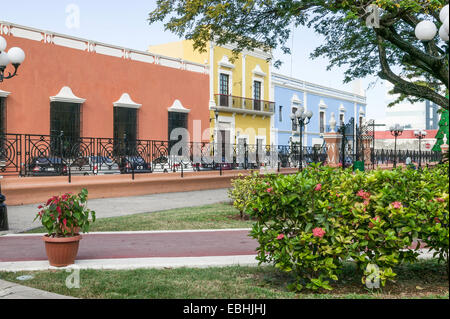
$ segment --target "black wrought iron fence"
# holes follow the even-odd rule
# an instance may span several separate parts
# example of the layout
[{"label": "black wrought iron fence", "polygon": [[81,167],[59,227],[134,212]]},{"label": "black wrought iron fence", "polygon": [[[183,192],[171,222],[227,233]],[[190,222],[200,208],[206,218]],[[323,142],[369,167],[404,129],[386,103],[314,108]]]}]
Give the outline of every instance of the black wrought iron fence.
[{"label": "black wrought iron fence", "polygon": [[395,160],[398,163],[407,164],[416,163],[427,164],[434,163],[438,163],[442,161],[442,153],[439,152],[429,151],[403,150],[397,150],[395,153],[394,150],[377,149],[373,151],[372,163],[375,165],[380,165],[393,164]]},{"label": "black wrought iron fence", "polygon": [[11,174],[16,174],[20,173],[21,166],[21,160],[22,140],[21,135],[17,134],[0,134],[0,174],[4,175]]},{"label": "black wrought iron fence", "polygon": [[[304,167],[311,163],[327,163],[327,147],[303,147],[301,155],[299,144],[283,145],[269,145],[240,143],[236,144],[213,143],[205,142],[198,143],[192,142],[187,143],[151,140],[134,140],[107,138],[90,138],[86,137],[70,138],[60,135],[0,134],[0,175],[43,176],[68,176],[70,181],[72,175],[132,174],[145,173],[185,172],[190,171],[240,169],[257,169],[263,166],[269,166],[275,168],[298,168],[301,159]],[[436,152],[400,151],[395,152],[388,150],[374,150],[371,154],[370,159],[373,164],[386,164],[393,163],[396,156],[398,163],[407,163],[408,158],[413,162],[427,164],[441,161],[441,154]]]}]

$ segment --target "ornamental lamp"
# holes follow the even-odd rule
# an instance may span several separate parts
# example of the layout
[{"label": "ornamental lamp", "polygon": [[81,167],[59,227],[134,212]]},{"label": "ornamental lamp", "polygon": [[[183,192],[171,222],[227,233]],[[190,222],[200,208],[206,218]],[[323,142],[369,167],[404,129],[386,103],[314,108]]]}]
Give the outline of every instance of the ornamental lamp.
[{"label": "ornamental lamp", "polygon": [[[17,75],[18,68],[22,64],[25,59],[25,55],[24,51],[20,48],[16,47],[11,48],[8,52],[5,51],[7,46],[7,42],[4,38],[0,36],[0,82],[6,79],[9,79]],[[14,74],[9,73],[9,75],[5,76],[4,72],[7,67],[11,63],[14,67]]]},{"label": "ornamental lamp", "polygon": [[449,6],[448,4],[446,5],[441,9],[439,17],[441,22],[444,23],[446,19],[447,17],[448,19],[449,13]]},{"label": "ornamental lamp", "polygon": [[416,28],[415,29],[415,34],[418,39],[422,41],[431,41],[435,36],[437,32],[437,28],[433,22],[428,20],[424,20],[417,24]]}]

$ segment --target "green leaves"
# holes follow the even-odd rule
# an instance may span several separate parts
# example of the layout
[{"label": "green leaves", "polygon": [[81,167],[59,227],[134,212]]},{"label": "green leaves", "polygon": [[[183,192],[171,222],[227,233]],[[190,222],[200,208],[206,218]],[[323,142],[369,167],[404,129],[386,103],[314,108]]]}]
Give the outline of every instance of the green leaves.
[{"label": "green leaves", "polygon": [[37,215],[35,219],[40,219],[47,231],[49,236],[66,237],[72,236],[78,231],[78,227],[83,232],[88,232],[90,224],[89,218],[90,214],[94,223],[95,219],[95,212],[86,208],[88,193],[87,189],[83,189],[77,196],[70,193],[65,194],[61,196],[55,196],[49,199],[46,204],[39,206],[40,211]]},{"label": "green leaves", "polygon": [[[413,241],[418,239],[437,252],[436,256],[443,260],[448,256],[449,242],[448,221],[448,168],[443,165],[432,169],[425,169],[421,172],[408,170],[358,172],[354,176],[350,171],[319,167],[309,168],[298,174],[289,176],[248,177],[248,186],[241,198],[250,215],[256,219],[250,235],[260,243],[258,260],[262,262],[273,262],[283,271],[295,272],[298,281],[291,286],[297,291],[299,287],[311,289],[331,289],[330,279],[336,281],[343,262],[350,257],[358,264],[358,268],[363,270],[370,264],[376,265],[379,270],[381,284],[396,277],[391,268],[404,262],[414,262],[418,255],[412,245]],[[322,236],[314,235],[313,230],[320,228],[326,232]],[[320,192],[314,189],[319,182],[322,186]],[[268,194],[267,188],[273,188],[275,192]],[[281,240],[275,239],[281,234],[285,235]]]}]

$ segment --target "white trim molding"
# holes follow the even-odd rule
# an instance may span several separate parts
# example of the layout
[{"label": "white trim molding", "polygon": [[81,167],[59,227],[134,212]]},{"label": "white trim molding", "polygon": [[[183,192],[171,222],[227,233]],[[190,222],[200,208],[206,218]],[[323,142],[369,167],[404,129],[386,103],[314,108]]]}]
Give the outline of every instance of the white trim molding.
[{"label": "white trim molding", "polygon": [[259,64],[257,64],[255,68],[254,68],[252,72],[254,76],[266,77],[267,75],[261,68]]},{"label": "white trim molding", "polygon": [[301,91],[319,95],[357,103],[367,106],[367,101],[366,97],[356,94],[320,85],[287,76],[280,74],[271,72],[271,80],[274,85],[282,87]]},{"label": "white trim molding", "polygon": [[[220,84],[220,75],[223,74],[228,75],[228,95],[233,95],[233,73],[232,71],[221,68],[219,68],[218,71],[218,82],[217,91],[220,95],[221,82]],[[218,106],[220,106],[219,104]]]},{"label": "white trim molding", "polygon": [[169,112],[188,113],[190,113],[191,110],[184,107],[181,102],[178,99],[174,101],[173,105],[169,108],[168,109]]},{"label": "white trim molding", "polygon": [[296,95],[298,94],[293,94],[291,101],[291,104],[296,107],[299,106],[303,105],[302,104],[302,100],[300,100],[298,96]]},{"label": "white trim molding", "polygon": [[361,115],[365,116],[365,112],[363,108],[364,107],[360,107],[359,111],[359,115]]},{"label": "white trim molding", "polygon": [[235,68],[234,64],[232,64],[229,60],[227,55],[224,55],[220,61],[218,63],[219,66],[222,67],[233,69]]},{"label": "white trim molding", "polygon": [[319,103],[319,110],[324,110],[328,109],[328,107],[325,103],[323,99],[321,99]]},{"label": "white trim molding", "polygon": [[64,86],[56,96],[54,96],[50,97],[50,101],[53,102],[74,103],[79,104],[83,104],[86,100],[87,99],[80,98],[75,95],[74,94],[71,88],[67,86]]},{"label": "white trim molding", "polygon": [[5,98],[9,96],[11,93],[9,92],[4,91],[0,90],[0,97],[5,97]]},{"label": "white trim molding", "polygon": [[113,103],[114,107],[121,107],[138,109],[143,105],[141,104],[135,103],[131,98],[129,94],[127,93],[123,93],[120,99],[117,101]]},{"label": "white trim molding", "polygon": [[203,64],[151,53],[146,51],[141,51],[85,39],[57,33],[20,25],[4,21],[0,21],[0,35],[4,35],[31,40],[43,43],[43,45],[60,46],[92,54],[96,54],[110,56],[120,59],[159,65],[169,67],[186,71],[207,74],[212,73],[212,69],[205,64]]}]

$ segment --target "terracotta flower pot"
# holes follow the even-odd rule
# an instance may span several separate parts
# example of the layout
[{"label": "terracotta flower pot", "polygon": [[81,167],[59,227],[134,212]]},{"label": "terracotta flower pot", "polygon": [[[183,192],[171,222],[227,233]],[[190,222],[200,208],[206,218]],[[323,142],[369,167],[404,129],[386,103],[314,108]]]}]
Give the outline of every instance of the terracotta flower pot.
[{"label": "terracotta flower pot", "polygon": [[64,267],[69,265],[74,264],[78,251],[79,246],[79,242],[81,239],[80,235],[72,237],[65,237],[61,238],[55,237],[50,237],[47,235],[43,237],[45,244],[46,252],[50,265],[56,267]]}]

